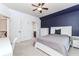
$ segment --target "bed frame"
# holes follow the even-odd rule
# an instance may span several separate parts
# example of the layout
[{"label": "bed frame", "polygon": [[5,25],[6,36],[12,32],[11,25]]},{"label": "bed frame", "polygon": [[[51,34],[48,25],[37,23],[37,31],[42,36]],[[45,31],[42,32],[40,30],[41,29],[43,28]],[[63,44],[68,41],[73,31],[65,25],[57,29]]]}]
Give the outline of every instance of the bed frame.
[{"label": "bed frame", "polygon": [[55,30],[57,29],[61,29],[61,34],[65,34],[69,36],[72,36],[72,26],[64,26],[60,27],[51,27],[51,32],[50,30],[51,34],[55,34]]},{"label": "bed frame", "polygon": [[[49,55],[54,56],[64,56],[55,50],[41,43],[37,42],[36,41],[35,47],[42,50],[43,51]],[[54,34],[56,28],[57,29],[61,29],[61,34],[65,34],[71,36],[72,36],[72,26],[65,26],[61,27],[51,27],[51,34]]]},{"label": "bed frame", "polygon": [[49,47],[41,43],[37,42],[36,41],[35,47],[41,50],[51,56],[64,56],[56,51],[57,50],[52,49]]}]

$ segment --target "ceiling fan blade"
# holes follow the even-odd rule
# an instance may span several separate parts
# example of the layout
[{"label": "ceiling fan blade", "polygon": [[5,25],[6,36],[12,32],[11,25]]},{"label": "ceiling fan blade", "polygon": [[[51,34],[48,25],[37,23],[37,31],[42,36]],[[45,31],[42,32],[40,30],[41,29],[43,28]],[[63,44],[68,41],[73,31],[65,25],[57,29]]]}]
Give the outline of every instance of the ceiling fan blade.
[{"label": "ceiling fan blade", "polygon": [[48,10],[48,8],[47,8],[43,8],[41,9]]},{"label": "ceiling fan blade", "polygon": [[41,13],[42,13],[42,10],[38,11]]},{"label": "ceiling fan blade", "polygon": [[38,10],[36,9],[32,10],[34,11]]},{"label": "ceiling fan blade", "polygon": [[40,3],[37,5],[40,6],[42,4]]},{"label": "ceiling fan blade", "polygon": [[39,7],[33,4],[32,5],[32,6],[37,7]]},{"label": "ceiling fan blade", "polygon": [[46,3],[42,3],[42,7],[44,4]]}]

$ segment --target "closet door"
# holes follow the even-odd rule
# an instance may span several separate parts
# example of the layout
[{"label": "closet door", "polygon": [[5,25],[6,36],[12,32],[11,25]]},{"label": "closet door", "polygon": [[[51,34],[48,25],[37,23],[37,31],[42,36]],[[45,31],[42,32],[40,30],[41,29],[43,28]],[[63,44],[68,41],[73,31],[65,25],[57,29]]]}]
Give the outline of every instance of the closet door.
[{"label": "closet door", "polygon": [[20,31],[21,24],[20,26],[21,22],[21,18],[20,15],[21,17],[20,13],[17,12],[12,10],[11,12],[12,14],[11,15],[10,22],[10,26],[9,24],[10,28],[10,39],[12,43],[17,37],[19,39],[16,41],[19,41],[21,37],[21,32],[20,34],[21,30]]},{"label": "closet door", "polygon": [[23,16],[21,20],[21,28],[20,26],[21,34],[21,40],[23,41],[24,40],[28,40],[32,38],[32,20],[27,16],[28,17],[24,16],[26,17]]}]

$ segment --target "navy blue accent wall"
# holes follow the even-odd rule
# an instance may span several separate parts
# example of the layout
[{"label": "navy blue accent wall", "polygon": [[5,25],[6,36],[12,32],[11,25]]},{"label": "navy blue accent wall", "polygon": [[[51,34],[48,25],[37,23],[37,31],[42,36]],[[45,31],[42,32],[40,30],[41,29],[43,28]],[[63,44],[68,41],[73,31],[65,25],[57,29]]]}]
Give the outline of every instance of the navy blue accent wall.
[{"label": "navy blue accent wall", "polygon": [[[79,5],[75,5],[77,6],[74,6],[70,8],[57,12],[44,17],[39,18],[41,19],[41,27],[46,27],[50,29],[50,27],[59,26],[72,26],[72,31],[73,29],[72,34],[72,35],[77,36],[79,36]],[[50,34],[50,31],[49,32]]]}]

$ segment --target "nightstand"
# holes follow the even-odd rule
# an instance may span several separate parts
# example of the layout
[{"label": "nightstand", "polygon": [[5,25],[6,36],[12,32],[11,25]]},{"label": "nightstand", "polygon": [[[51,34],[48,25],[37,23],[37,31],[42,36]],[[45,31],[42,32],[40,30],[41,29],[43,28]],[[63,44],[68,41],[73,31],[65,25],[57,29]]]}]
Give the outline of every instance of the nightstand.
[{"label": "nightstand", "polygon": [[73,42],[72,41],[72,46],[78,48],[79,48],[79,37],[77,36],[73,36],[71,37]]}]

